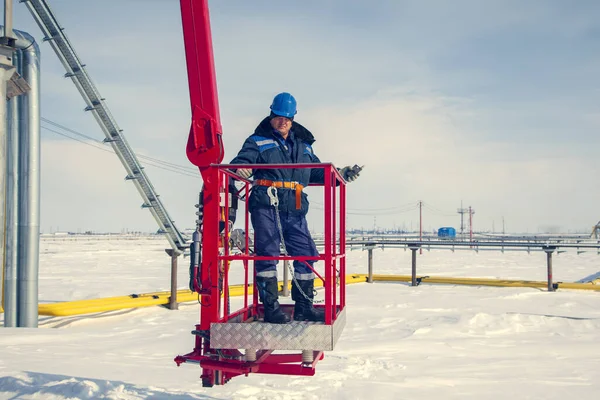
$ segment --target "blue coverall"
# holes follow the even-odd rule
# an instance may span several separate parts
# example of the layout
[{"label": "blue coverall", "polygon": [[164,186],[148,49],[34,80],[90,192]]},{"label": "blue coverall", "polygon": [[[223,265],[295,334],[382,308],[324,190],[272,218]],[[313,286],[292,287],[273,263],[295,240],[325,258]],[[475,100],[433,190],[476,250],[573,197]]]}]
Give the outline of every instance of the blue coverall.
[{"label": "blue coverall", "polygon": [[[271,127],[269,118],[265,118],[258,126],[253,134],[247,138],[241,150],[231,162],[233,164],[272,164],[317,163],[321,162],[313,152],[311,145],[315,141],[313,135],[300,124],[294,122],[286,140],[275,130]],[[278,187],[277,192],[279,203],[278,210],[286,248],[290,256],[318,256],[318,252],[309,231],[306,216],[309,206],[307,195],[302,191],[300,208],[296,209],[296,190]],[[248,202],[254,233],[255,254],[259,256],[280,256],[280,234],[276,221],[275,208],[271,205],[266,186],[253,186]],[[306,187],[310,183],[324,183],[324,170],[320,168],[284,169],[254,169],[254,178],[280,182],[296,182]],[[255,262],[257,277],[277,277],[276,260]],[[294,261],[294,275],[297,280],[314,280],[314,273],[304,262]],[[312,266],[315,261],[306,261]]]}]

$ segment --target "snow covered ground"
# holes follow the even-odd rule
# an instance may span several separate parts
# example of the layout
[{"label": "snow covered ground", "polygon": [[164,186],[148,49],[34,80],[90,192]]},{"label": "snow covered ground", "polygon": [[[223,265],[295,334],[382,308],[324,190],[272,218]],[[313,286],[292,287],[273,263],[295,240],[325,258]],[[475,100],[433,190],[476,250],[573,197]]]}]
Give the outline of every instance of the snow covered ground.
[{"label": "snow covered ground", "polygon": [[[173,357],[191,351],[194,337],[189,333],[198,319],[198,304],[182,304],[178,312],[156,307],[64,318],[40,317],[40,329],[0,328],[0,399],[65,399],[69,398],[152,399],[460,399],[597,399],[600,395],[600,292],[561,290],[552,294],[540,289],[423,285],[414,288],[402,283],[350,284],[347,290],[347,325],[335,349],[319,363],[314,378],[262,375],[239,376],[223,387],[202,388],[197,365],[176,366]],[[43,240],[41,244],[40,277],[40,301],[45,303],[169,290],[170,263],[164,240],[145,238],[133,240]],[[481,252],[435,250],[418,256],[418,273],[424,275],[545,280],[545,253]],[[600,256],[593,253],[578,255],[573,252],[554,257],[554,273],[556,281],[577,281],[600,271]],[[375,272],[385,274],[410,274],[410,251],[387,249],[374,251]],[[348,272],[366,273],[367,252],[353,251],[348,254]],[[180,262],[180,287],[187,287],[187,259]],[[232,272],[232,283],[241,282],[240,275]]]}]

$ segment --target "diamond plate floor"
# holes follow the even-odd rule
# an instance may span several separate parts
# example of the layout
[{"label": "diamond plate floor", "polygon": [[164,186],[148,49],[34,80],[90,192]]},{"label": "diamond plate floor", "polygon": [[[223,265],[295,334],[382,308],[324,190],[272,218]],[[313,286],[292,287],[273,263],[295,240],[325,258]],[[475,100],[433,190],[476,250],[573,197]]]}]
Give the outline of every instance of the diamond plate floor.
[{"label": "diamond plate floor", "polygon": [[296,350],[332,350],[345,326],[346,318],[344,309],[339,313],[336,321],[331,325],[313,322],[301,322],[293,321],[287,324],[272,324],[259,321],[248,322],[211,323],[211,347],[225,349],[247,349]]}]

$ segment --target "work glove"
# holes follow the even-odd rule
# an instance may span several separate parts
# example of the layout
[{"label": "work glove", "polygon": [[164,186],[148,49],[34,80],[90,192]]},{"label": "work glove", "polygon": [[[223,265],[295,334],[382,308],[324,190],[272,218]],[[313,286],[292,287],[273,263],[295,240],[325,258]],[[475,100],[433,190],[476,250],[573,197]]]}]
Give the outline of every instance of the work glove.
[{"label": "work glove", "polygon": [[364,166],[359,166],[355,164],[353,167],[347,166],[339,170],[340,173],[346,182],[352,182],[357,179]]},{"label": "work glove", "polygon": [[236,173],[243,178],[248,179],[249,179],[253,172],[251,169],[242,168],[238,168],[240,169],[237,169]]}]

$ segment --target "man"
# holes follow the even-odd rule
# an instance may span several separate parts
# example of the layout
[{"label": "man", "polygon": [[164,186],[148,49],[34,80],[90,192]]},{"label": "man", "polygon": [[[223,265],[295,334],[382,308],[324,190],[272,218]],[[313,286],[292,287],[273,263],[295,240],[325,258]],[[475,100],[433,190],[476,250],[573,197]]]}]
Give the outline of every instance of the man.
[{"label": "man", "polygon": [[[240,168],[236,173],[247,179],[254,174],[253,188],[248,203],[254,234],[255,254],[259,256],[279,256],[281,240],[276,212],[278,213],[285,246],[290,256],[319,256],[318,252],[309,231],[305,215],[308,210],[307,195],[301,190],[310,183],[324,183],[324,170],[319,168],[313,169],[259,169],[255,170]],[[235,164],[269,164],[320,163],[319,158],[314,154],[311,146],[315,140],[311,132],[295,121],[297,103],[292,95],[284,92],[276,95],[270,107],[270,115],[264,119],[246,141],[238,154],[230,163]],[[324,313],[313,307],[314,274],[305,262],[294,261],[294,282],[292,286],[292,298],[295,302],[294,321],[324,321]],[[281,324],[289,322],[291,318],[281,311],[278,301],[278,294],[276,260],[255,262],[257,274],[256,279],[260,299],[264,304],[265,322]],[[359,170],[346,167],[339,171],[347,181],[354,181],[358,176]],[[272,186],[277,187],[276,192],[279,204],[277,210],[272,204],[268,192]],[[312,266],[315,261],[307,261]]]}]

